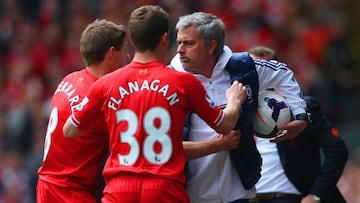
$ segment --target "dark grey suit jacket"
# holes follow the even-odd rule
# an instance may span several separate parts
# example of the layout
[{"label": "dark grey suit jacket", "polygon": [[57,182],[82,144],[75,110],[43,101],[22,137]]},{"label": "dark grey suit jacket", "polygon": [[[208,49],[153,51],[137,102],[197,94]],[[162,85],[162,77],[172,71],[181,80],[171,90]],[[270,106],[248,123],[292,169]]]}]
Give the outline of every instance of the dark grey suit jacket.
[{"label": "dark grey suit jacket", "polygon": [[304,196],[310,193],[318,195],[321,199],[321,202],[332,203],[339,203],[346,202],[336,185],[342,173],[348,158],[348,150],[343,139],[341,138],[339,133],[330,121],[325,116],[321,109],[318,101],[311,97],[304,97],[307,103],[307,111],[311,113],[311,121],[306,129],[294,139],[287,141],[278,143],[277,146],[281,161],[286,174],[289,179]]}]

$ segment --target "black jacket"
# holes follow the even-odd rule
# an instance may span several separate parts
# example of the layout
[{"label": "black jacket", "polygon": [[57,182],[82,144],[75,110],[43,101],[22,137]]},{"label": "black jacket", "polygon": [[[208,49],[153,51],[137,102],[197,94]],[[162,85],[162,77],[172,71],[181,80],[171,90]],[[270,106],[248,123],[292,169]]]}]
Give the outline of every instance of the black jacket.
[{"label": "black jacket", "polygon": [[311,97],[304,97],[307,103],[307,111],[311,113],[311,121],[303,132],[296,137],[295,139],[278,143],[277,146],[279,154],[283,167],[288,178],[294,185],[304,196],[310,193],[318,195],[321,199],[321,202],[332,203],[339,203],[346,202],[336,186],[345,166],[348,156],[348,150],[344,142],[339,133],[330,121],[326,118],[321,109],[318,101]]}]

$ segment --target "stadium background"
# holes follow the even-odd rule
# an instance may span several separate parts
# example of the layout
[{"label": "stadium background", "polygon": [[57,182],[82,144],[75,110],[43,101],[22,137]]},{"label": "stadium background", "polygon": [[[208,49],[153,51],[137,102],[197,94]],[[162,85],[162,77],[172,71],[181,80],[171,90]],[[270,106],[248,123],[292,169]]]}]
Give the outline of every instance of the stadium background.
[{"label": "stadium background", "polygon": [[[84,67],[79,51],[79,42],[80,34],[87,24],[97,18],[104,18],[126,25],[129,14],[134,8],[144,4],[158,4],[164,7],[171,15],[174,24],[181,15],[194,11],[205,11],[214,13],[225,21],[227,29],[227,44],[235,51],[244,51],[255,45],[264,45],[272,47],[277,51],[280,61],[286,62],[294,71],[299,82],[306,94],[316,96],[320,101],[326,113],[339,129],[350,150],[350,157],[344,173],[338,184],[350,203],[360,202],[360,141],[359,90],[360,26],[356,26],[360,18],[360,2],[355,0],[179,0],[15,0],[0,0],[0,202],[11,203],[20,203],[34,202],[34,195],[37,178],[36,171],[41,164],[44,138],[49,110],[50,98],[57,84],[65,74]],[[169,52],[169,59],[174,52],[176,45],[173,40],[173,45]]]}]

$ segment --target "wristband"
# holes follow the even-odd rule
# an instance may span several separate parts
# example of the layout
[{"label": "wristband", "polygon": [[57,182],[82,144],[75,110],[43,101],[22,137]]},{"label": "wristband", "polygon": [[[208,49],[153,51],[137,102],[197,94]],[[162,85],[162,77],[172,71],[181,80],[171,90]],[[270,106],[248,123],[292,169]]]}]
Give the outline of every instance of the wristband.
[{"label": "wristband", "polygon": [[298,114],[295,116],[295,120],[303,120],[309,122],[307,123],[311,123],[311,114],[309,113],[300,113],[302,114]]}]

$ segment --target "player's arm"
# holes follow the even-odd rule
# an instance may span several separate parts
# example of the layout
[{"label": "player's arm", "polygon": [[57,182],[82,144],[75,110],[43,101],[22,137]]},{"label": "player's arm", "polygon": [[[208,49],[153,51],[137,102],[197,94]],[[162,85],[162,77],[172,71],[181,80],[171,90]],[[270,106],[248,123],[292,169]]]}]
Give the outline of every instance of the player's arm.
[{"label": "player's arm", "polygon": [[92,85],[86,95],[81,102],[72,109],[72,114],[68,118],[63,127],[63,133],[65,137],[71,137],[80,136],[90,130],[94,123],[99,117],[101,113],[100,110],[102,102],[101,103],[103,89],[102,83],[99,83],[101,79],[99,79]]},{"label": "player's arm", "polygon": [[220,134],[228,134],[235,126],[239,117],[241,105],[244,103],[247,97],[246,93],[246,89],[243,84],[236,81],[226,91],[226,96],[227,102],[226,106],[222,111],[219,107],[215,107],[215,105],[207,100],[206,92],[203,86],[197,78],[190,74],[184,74],[184,80],[187,80],[186,84],[192,84],[186,86],[187,96],[190,100],[191,106],[192,107],[191,111],[195,113],[217,132]]},{"label": "player's arm", "polygon": [[75,125],[71,120],[71,116],[70,116],[65,123],[63,127],[63,133],[65,137],[72,138],[70,137],[80,136],[86,132],[84,131],[83,131],[78,128]]},{"label": "player's arm", "polygon": [[254,59],[259,79],[262,83],[259,83],[259,90],[272,89],[282,95],[286,100],[289,105],[294,116],[301,114],[306,112],[306,102],[302,99],[303,93],[299,84],[296,80],[294,73],[286,64],[272,60],[273,61],[259,60]]},{"label": "player's arm", "polygon": [[259,78],[262,82],[260,84],[260,90],[271,88],[280,93],[287,101],[290,107],[293,114],[296,119],[286,124],[278,127],[281,130],[284,132],[271,140],[274,142],[279,142],[287,140],[292,139],[305,129],[307,125],[307,117],[302,115],[306,115],[306,102],[302,98],[302,91],[298,83],[295,78],[293,71],[288,68],[286,64],[277,61],[255,60],[254,61],[256,66]]},{"label": "player's arm", "polygon": [[237,81],[235,81],[229,89],[228,88],[226,92],[227,102],[228,102],[226,106],[223,111],[224,113],[224,117],[222,121],[219,126],[215,127],[215,130],[219,133],[224,134],[228,134],[235,126],[238,120],[241,106],[245,101],[247,96],[245,88],[242,84]]},{"label": "player's arm", "polygon": [[65,123],[63,127],[63,132],[64,136],[69,138],[71,137],[80,136],[85,133],[85,131],[80,129],[79,127],[80,123],[76,116],[74,115],[77,113],[81,113],[82,110],[84,110],[84,106],[86,106],[85,108],[87,107],[89,99],[87,98],[89,97],[85,97],[80,104],[79,104],[74,108],[72,109],[72,113],[68,118]]},{"label": "player's arm", "polygon": [[303,120],[293,120],[288,123],[281,126],[279,126],[279,130],[282,130],[282,133],[281,133],[277,136],[276,137],[271,139],[271,142],[279,142],[289,140],[294,138],[299,134],[305,129],[307,125],[307,121]]},{"label": "player's arm", "polygon": [[186,159],[189,160],[195,159],[204,156],[214,153],[230,150],[237,148],[240,140],[240,135],[241,137],[240,131],[236,131],[234,130],[227,134],[228,135],[218,134],[214,139],[202,141],[183,141],[183,145],[185,153]]}]

